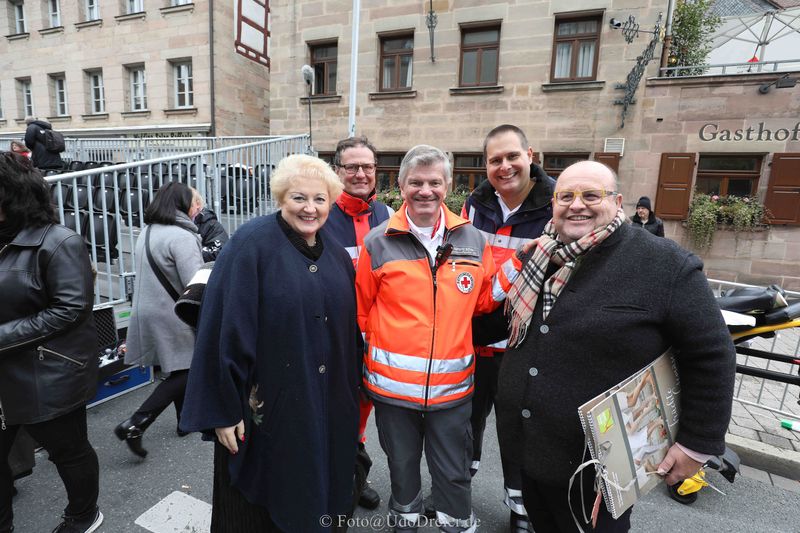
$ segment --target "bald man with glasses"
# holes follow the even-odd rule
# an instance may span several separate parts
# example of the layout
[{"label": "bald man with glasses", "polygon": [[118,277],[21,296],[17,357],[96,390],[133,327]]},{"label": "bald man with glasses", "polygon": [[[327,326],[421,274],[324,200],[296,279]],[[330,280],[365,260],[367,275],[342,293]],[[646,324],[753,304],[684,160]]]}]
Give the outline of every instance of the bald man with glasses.
[{"label": "bald man with glasses", "polygon": [[627,532],[630,527],[630,510],[615,520],[601,503],[595,527],[582,520],[590,515],[596,496],[591,468],[569,488],[571,476],[588,457],[577,407],[643,368],[670,347],[675,349],[681,387],[681,417],[676,440],[657,469],[671,485],[695,474],[706,460],[725,451],[725,435],[731,414],[736,351],[703,271],[702,260],[673,242],[638,230],[627,223],[614,171],[599,162],[583,161],[566,168],[557,181],[552,199],[553,215],[508,294],[509,342],[500,369],[496,408],[501,450],[522,465],[522,495],[535,532],[578,532],[578,521],[585,532]]}]

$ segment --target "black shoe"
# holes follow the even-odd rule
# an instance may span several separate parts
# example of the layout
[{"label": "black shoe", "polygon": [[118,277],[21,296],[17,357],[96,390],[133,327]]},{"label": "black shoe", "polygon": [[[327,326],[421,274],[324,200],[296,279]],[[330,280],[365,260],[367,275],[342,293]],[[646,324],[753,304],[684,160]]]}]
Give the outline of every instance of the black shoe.
[{"label": "black shoe", "polygon": [[533,533],[534,531],[531,523],[528,517],[516,513],[511,510],[510,517],[510,533]]},{"label": "black shoe", "polygon": [[18,480],[28,476],[32,475],[32,469],[28,469],[13,476],[13,480]]},{"label": "black shoe", "polygon": [[184,437],[190,434],[190,432],[184,431],[179,428],[181,427],[176,427],[176,433],[178,437]]},{"label": "black shoe", "polygon": [[365,508],[369,510],[373,510],[377,509],[379,505],[381,500],[380,496],[377,491],[368,485],[366,485],[359,496],[358,505]]},{"label": "black shoe", "polygon": [[423,499],[424,512],[424,516],[430,520],[435,520],[437,516],[432,496],[432,494],[430,494]]},{"label": "black shoe", "polygon": [[121,440],[125,441],[131,451],[136,455],[142,458],[146,457],[148,453],[142,446],[142,437],[145,431],[152,423],[156,417],[149,413],[145,415],[135,414],[130,418],[118,425],[114,430],[115,435]]},{"label": "black shoe", "polygon": [[99,509],[87,519],[79,519],[63,516],[63,521],[54,529],[52,533],[91,533],[97,530],[103,521],[103,516]]}]

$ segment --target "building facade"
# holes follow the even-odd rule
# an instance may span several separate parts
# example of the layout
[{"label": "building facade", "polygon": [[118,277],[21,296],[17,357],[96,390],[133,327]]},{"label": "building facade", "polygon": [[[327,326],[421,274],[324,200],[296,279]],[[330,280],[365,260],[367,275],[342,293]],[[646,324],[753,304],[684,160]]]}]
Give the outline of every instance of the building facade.
[{"label": "building facade", "polygon": [[[543,168],[554,177],[574,160],[598,159],[618,170],[625,209],[630,215],[639,196],[650,196],[671,237],[688,246],[683,224],[693,188],[709,193],[757,195],[777,215],[766,232],[729,239],[720,231],[713,247],[703,253],[710,271],[721,278],[749,282],[775,281],[800,289],[800,137],[800,89],[775,89],[760,94],[759,88],[783,75],[741,71],[721,76],[674,76],[660,70],[662,42],[653,42],[655,25],[666,23],[667,0],[542,1],[450,0],[361,0],[354,120],[356,133],[367,135],[380,150],[378,183],[382,189],[394,187],[401,156],[415,143],[433,144],[453,154],[454,185],[472,188],[485,178],[482,144],[485,134],[497,124],[513,123],[525,130]],[[275,0],[271,3],[272,23],[270,118],[272,132],[302,131],[308,128],[307,89],[301,74],[302,64],[312,65],[316,75],[311,88],[311,123],[315,149],[329,157],[337,140],[347,136],[352,67],[352,0]],[[633,14],[641,32],[628,44],[620,27]],[[431,5],[437,17],[432,39],[427,23]],[[632,96],[623,121],[625,95]],[[653,55],[649,64],[640,58]]]},{"label": "building facade", "polygon": [[[14,134],[25,129],[24,118],[31,115],[50,121],[55,128],[71,136],[117,136],[131,134],[259,135],[268,134],[269,76],[266,66],[237,53],[232,36],[241,33],[242,18],[237,11],[238,0],[191,2],[182,0],[6,0],[0,10],[0,56],[2,63],[0,78],[0,134]],[[267,9],[253,15],[266,23]],[[252,0],[257,7],[261,0]]]}]

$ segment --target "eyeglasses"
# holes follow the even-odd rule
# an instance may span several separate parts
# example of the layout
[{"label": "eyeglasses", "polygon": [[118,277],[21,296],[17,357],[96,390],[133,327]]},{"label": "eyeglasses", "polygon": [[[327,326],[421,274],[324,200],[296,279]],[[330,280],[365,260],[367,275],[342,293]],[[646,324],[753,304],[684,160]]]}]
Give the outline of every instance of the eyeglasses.
[{"label": "eyeglasses", "polygon": [[569,206],[575,201],[576,197],[580,198],[582,203],[585,205],[590,206],[599,204],[606,196],[614,196],[619,193],[615,191],[597,190],[593,189],[591,190],[578,191],[564,190],[555,192],[553,196],[558,205],[565,206]]},{"label": "eyeglasses", "polygon": [[340,167],[338,168],[343,168],[348,175],[353,175],[357,174],[359,169],[363,170],[364,174],[369,175],[374,174],[376,170],[376,164],[360,164],[354,163],[352,164],[337,165]]}]

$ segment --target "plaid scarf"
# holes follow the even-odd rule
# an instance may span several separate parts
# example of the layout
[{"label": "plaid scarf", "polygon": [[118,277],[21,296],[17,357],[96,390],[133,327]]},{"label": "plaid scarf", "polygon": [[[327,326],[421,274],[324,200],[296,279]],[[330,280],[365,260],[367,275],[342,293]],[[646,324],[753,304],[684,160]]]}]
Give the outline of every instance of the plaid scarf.
[{"label": "plaid scarf", "polygon": [[[506,301],[506,314],[510,316],[510,332],[508,346],[515,347],[522,343],[527,333],[540,292],[543,294],[543,318],[546,319],[561,292],[568,282],[575,268],[578,258],[602,242],[619,228],[627,218],[621,208],[613,220],[606,226],[594,230],[580,239],[569,244],[560,243],[552,219],[545,227],[542,234],[536,241],[532,256],[525,264],[520,274],[509,291]],[[550,262],[560,267],[550,278],[545,281],[545,275]]]}]

